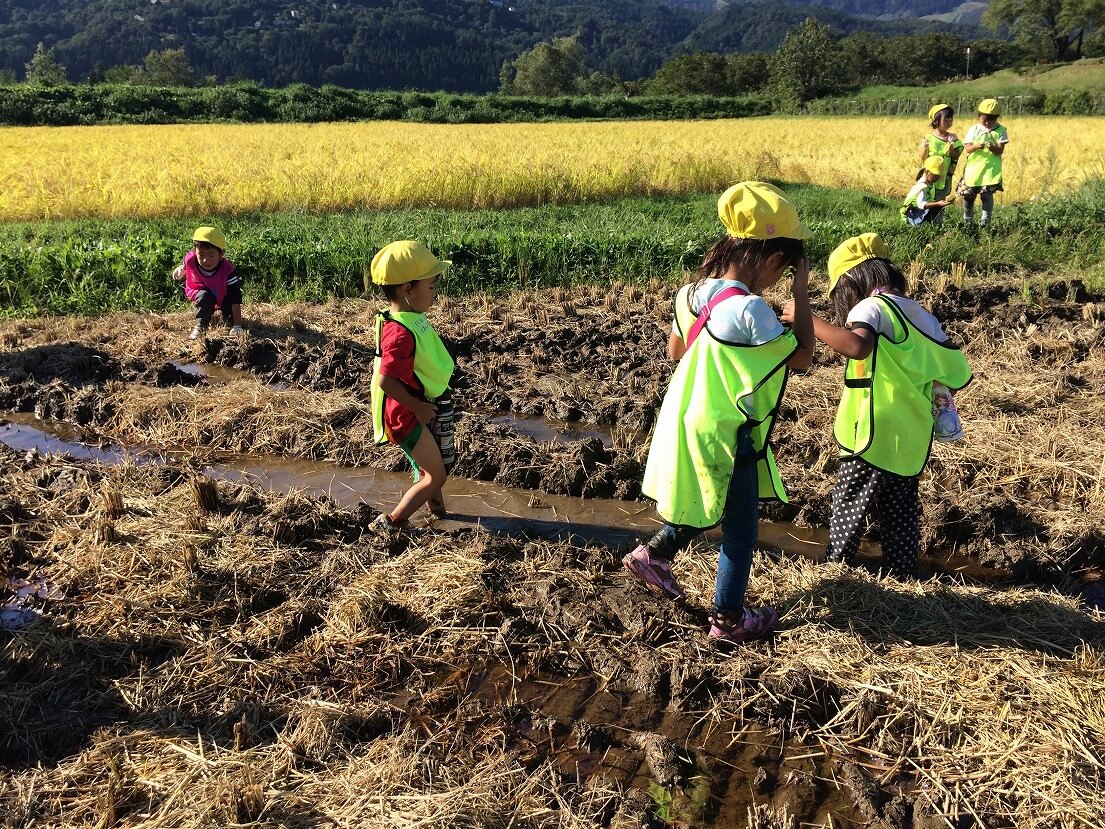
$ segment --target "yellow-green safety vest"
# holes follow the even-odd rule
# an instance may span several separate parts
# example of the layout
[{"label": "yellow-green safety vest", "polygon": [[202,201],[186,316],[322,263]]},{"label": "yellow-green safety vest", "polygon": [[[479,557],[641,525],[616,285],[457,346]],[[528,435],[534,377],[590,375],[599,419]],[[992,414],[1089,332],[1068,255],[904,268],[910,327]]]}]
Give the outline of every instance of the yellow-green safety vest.
[{"label": "yellow-green safety vest", "polygon": [[691,306],[691,302],[695,283],[689,283],[681,287],[677,293],[674,303],[674,317],[676,329],[685,343],[688,334],[697,318]]},{"label": "yellow-green safety vest", "polygon": [[912,477],[920,473],[929,456],[933,436],[932,385],[939,381],[954,391],[966,386],[973,376],[963,352],[949,342],[938,342],[917,329],[890,298],[877,296],[887,311],[893,327],[893,338],[878,332],[870,354],[864,360],[848,360],[845,371],[845,386],[834,423],[834,435],[844,457],[859,457],[873,466],[899,475]]},{"label": "yellow-green safety vest", "polygon": [[[963,182],[966,186],[977,187],[997,185],[1002,183],[1002,156],[993,153],[984,146],[968,154],[964,167]],[[1005,127],[999,124],[983,136],[983,141],[974,143],[1001,143],[1007,136],[1007,131]]]},{"label": "yellow-green safety vest", "polygon": [[[756,456],[759,498],[786,501],[786,495],[768,442],[787,379],[786,363],[799,347],[790,330],[761,345],[737,345],[716,340],[706,325],[677,365],[656,421],[642,485],[643,493],[656,501],[658,514],[668,523],[705,529],[721,521],[729,486],[735,468],[738,430],[749,423]],[[688,321],[685,315],[680,319],[680,303],[677,298],[677,326]]]},{"label": "yellow-green safety vest", "polygon": [[946,194],[945,190],[950,191],[949,177],[953,174],[955,165],[957,160],[952,158],[951,153],[954,148],[963,148],[963,142],[958,138],[950,142],[945,140],[930,132],[925,136],[926,148],[926,157],[937,156],[943,158],[943,171],[935,183],[935,192],[939,194]]},{"label": "yellow-green safety vest", "polygon": [[374,360],[371,390],[371,403],[375,443],[382,443],[388,440],[384,425],[384,401],[386,397],[380,387],[380,368],[381,362],[380,343],[384,323],[390,321],[400,324],[411,333],[415,341],[414,372],[423,386],[426,399],[431,402],[443,394],[448,387],[454,368],[454,362],[439,336],[423,313],[383,310],[376,315],[376,355]]},{"label": "yellow-green safety vest", "polygon": [[[917,194],[915,194],[912,187],[910,191],[903,200],[899,211],[904,221],[908,209],[912,207],[920,207],[917,203]],[[926,184],[924,191],[926,202],[937,201],[937,182],[931,184]]]}]

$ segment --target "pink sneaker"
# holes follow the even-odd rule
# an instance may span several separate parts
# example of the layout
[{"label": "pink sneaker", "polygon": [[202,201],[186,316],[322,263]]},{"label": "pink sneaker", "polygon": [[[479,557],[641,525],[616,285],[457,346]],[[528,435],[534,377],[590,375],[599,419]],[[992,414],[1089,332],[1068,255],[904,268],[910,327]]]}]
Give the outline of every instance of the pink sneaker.
[{"label": "pink sneaker", "polygon": [[766,606],[754,611],[746,608],[739,624],[733,624],[732,618],[726,614],[716,611],[711,618],[711,628],[708,635],[710,640],[736,644],[740,644],[766,636],[774,630],[779,620],[778,612],[773,608]]},{"label": "pink sneaker", "polygon": [[646,545],[640,545],[622,559],[623,566],[652,592],[670,599],[678,600],[683,597],[683,591],[672,574],[670,561],[651,557]]}]

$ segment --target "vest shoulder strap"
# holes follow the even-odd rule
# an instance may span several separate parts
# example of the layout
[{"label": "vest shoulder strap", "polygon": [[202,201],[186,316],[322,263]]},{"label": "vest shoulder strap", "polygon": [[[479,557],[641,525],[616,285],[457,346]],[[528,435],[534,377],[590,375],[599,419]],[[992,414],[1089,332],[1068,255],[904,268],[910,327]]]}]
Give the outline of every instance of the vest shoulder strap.
[{"label": "vest shoulder strap", "polygon": [[703,308],[687,334],[685,342],[688,350],[707,322],[714,308],[722,302],[736,296],[745,296],[749,295],[747,291],[734,286],[724,289],[714,296]]}]

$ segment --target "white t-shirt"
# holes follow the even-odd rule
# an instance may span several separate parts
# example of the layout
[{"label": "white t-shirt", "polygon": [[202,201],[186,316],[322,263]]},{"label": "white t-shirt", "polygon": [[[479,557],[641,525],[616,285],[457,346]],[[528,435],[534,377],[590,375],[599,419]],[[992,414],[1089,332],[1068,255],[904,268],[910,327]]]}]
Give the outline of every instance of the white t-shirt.
[{"label": "white t-shirt", "polygon": [[[720,303],[712,310],[708,324],[711,333],[717,340],[745,345],[760,345],[771,341],[784,332],[783,326],[768,303],[760,296],[750,294],[746,296],[735,296]],[[747,292],[747,286],[738,281],[710,278],[703,281],[692,296],[690,304],[696,316],[715,295],[728,288],[736,287]],[[680,332],[677,323],[673,320],[672,332],[685,337],[688,332]]]},{"label": "white t-shirt", "polygon": [[[856,304],[848,314],[846,327],[850,329],[862,327],[893,339],[894,331],[891,315],[876,297],[868,297]],[[912,299],[888,293],[879,295],[893,302],[916,328],[930,338],[938,342],[944,342],[948,339],[937,319]]]},{"label": "white t-shirt", "polygon": [[[980,123],[975,123],[969,128],[964,140],[964,144],[990,143],[993,139],[992,131]],[[1007,144],[1009,141],[1008,134],[1008,130],[1003,131],[998,139],[998,144]]]},{"label": "white t-shirt", "polygon": [[928,184],[922,176],[915,184],[907,195],[906,200],[907,205],[911,207],[916,207],[920,209],[925,209],[929,203],[926,197],[926,192],[928,188]]}]

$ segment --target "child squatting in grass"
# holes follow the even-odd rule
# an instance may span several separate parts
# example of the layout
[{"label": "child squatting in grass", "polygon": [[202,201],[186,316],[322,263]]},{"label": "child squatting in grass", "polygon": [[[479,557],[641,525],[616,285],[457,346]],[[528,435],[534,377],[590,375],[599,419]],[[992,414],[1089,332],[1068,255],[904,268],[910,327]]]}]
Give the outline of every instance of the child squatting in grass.
[{"label": "child squatting in grass", "polygon": [[949,193],[939,198],[940,175],[944,167],[944,160],[937,156],[929,156],[924,162],[918,179],[905,198],[900,211],[904,221],[913,227],[924,223],[941,224],[944,208],[954,201],[954,195]]},{"label": "child squatting in grass", "polygon": [[[836,325],[813,315],[815,336],[847,359],[844,388],[834,423],[834,435],[841,453],[840,475],[832,495],[827,560],[854,565],[867,512],[873,511],[878,521],[884,569],[901,579],[915,576],[920,542],[918,480],[929,455],[934,434],[934,385],[940,394],[965,387],[973,375],[965,357],[945,334],[938,320],[906,295],[906,280],[900,269],[889,260],[889,247],[876,233],[866,233],[846,240],[833,251],[828,259],[829,297],[835,308]],[[795,301],[784,308],[782,320],[797,319],[805,310]]]},{"label": "child squatting in grass", "polygon": [[449,385],[455,363],[425,315],[436,299],[438,278],[452,263],[437,259],[425,246],[415,241],[396,241],[382,248],[371,261],[372,282],[380,286],[391,307],[376,314],[377,355],[374,362],[371,396],[375,440],[378,444],[388,441],[402,448],[412,465],[415,481],[390,513],[381,513],[372,526],[388,534],[399,531],[424,503],[436,517],[446,516],[442,487],[455,461],[453,410]]},{"label": "child squatting in grass", "polygon": [[236,336],[243,334],[241,310],[242,301],[241,280],[232,263],[225,256],[227,242],[223,233],[213,227],[203,226],[196,229],[192,238],[194,245],[186,254],[181,265],[174,269],[172,276],[176,280],[184,280],[184,293],[195,308],[195,325],[189,338],[195,340],[205,336],[216,308],[221,310],[224,320],[231,325],[229,335]]},{"label": "child squatting in grass", "polygon": [[[657,511],[666,523],[656,535],[623,558],[624,567],[654,593],[677,600],[684,595],[670,568],[676,553],[701,532],[720,523],[722,529],[710,639],[739,644],[771,632],[780,618],[774,608],[747,609],[745,595],[758,533],[758,499],[786,499],[768,441],[789,368],[805,369],[811,364],[814,341],[808,298],[808,268],[803,240],[811,236],[791,203],[772,184],[746,182],[732,186],[719,199],[718,212],[727,234],[710,249],[698,271],[698,279],[678,292],[668,354],[679,361],[659,412],[641,490],[657,502]],[[793,270],[792,330],[786,330],[765,300],[757,295]]]}]

